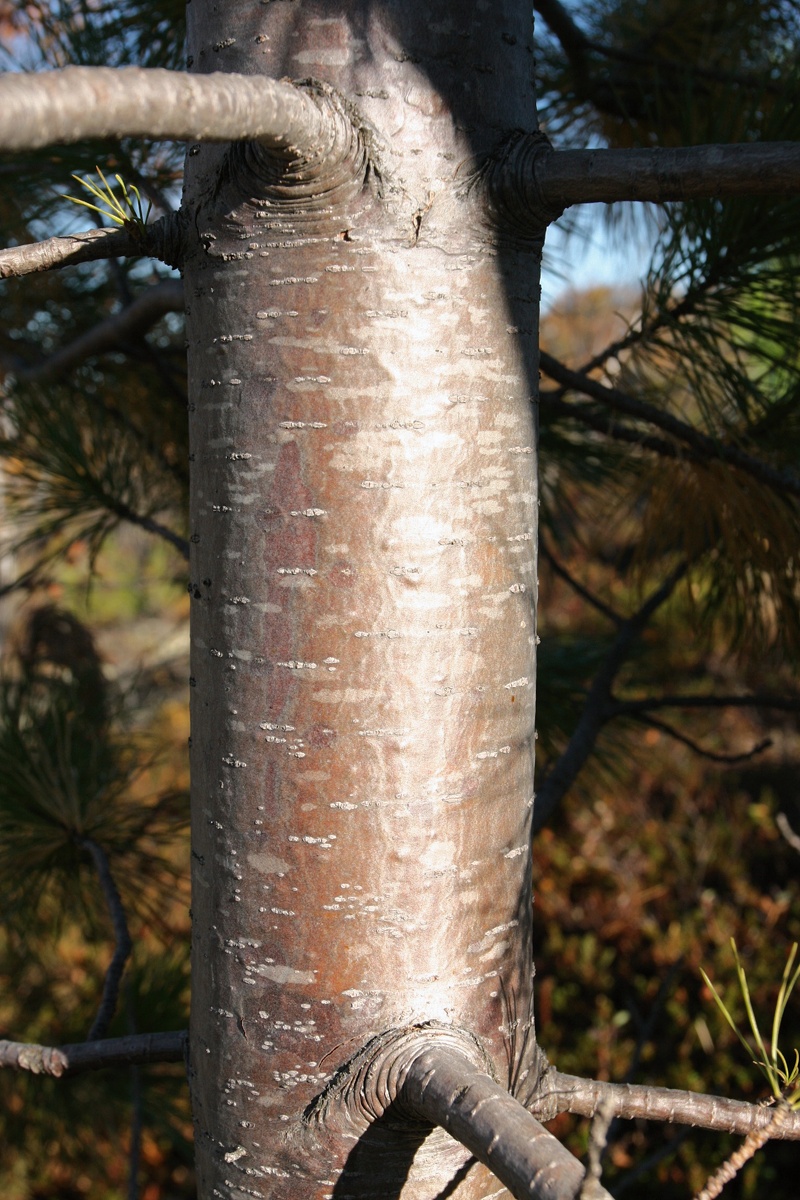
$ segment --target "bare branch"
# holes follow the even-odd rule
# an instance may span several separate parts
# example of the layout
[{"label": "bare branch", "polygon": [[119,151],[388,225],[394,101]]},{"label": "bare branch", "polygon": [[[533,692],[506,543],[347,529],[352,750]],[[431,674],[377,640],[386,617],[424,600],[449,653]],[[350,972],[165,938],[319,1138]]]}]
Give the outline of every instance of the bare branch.
[{"label": "bare branch", "polygon": [[263,76],[246,76],[229,73],[189,74],[157,68],[69,67],[41,73],[9,73],[0,78],[0,150],[12,152],[74,142],[91,137],[132,137],[189,142],[230,141],[255,138],[277,149],[314,147],[320,142],[328,117],[307,91]]},{"label": "bare branch", "polygon": [[75,264],[103,260],[112,257],[142,255],[141,242],[131,230],[123,229],[97,229],[74,235],[49,238],[41,242],[12,247],[0,251],[0,278],[4,279],[23,276]]},{"label": "bare branch", "polygon": [[723,444],[669,413],[660,410],[654,406],[635,399],[619,389],[605,385],[580,372],[572,371],[546,352],[540,352],[540,367],[547,375],[565,387],[582,393],[600,402],[609,408],[654,425],[691,448],[703,459],[717,459],[737,467],[778,492],[800,496],[800,479],[791,471],[777,469],[745,452],[736,446]]},{"label": "bare branch", "polygon": [[88,1035],[88,1041],[98,1040],[105,1034],[116,1010],[120,983],[132,946],[126,916],[119,892],[113,877],[105,850],[93,839],[86,837],[77,839],[79,845],[88,851],[94,863],[112,922],[115,940],[115,951],[106,973],[101,1000],[96,1016]]},{"label": "bare branch", "polygon": [[[99,228],[74,235],[55,237],[39,242],[0,250],[0,279],[17,277],[83,263],[123,257],[156,257],[174,267],[181,266],[183,215],[172,212],[143,228],[131,223],[120,229]],[[0,75],[0,92],[4,79]]]},{"label": "bare branch", "polygon": [[[772,1124],[774,1109],[764,1105],[755,1105],[722,1097],[681,1090],[640,1085],[608,1083],[569,1075],[550,1067],[542,1077],[539,1090],[529,1106],[539,1120],[550,1121],[562,1111],[593,1118],[604,1100],[608,1100],[616,1118],[641,1119],[688,1125],[745,1136]],[[770,1136],[788,1140],[800,1140],[800,1111],[788,1115],[785,1121],[772,1129]]]},{"label": "bare branch", "polygon": [[[466,1055],[449,1046],[432,1044],[412,1061],[400,1090],[400,1102],[415,1115],[442,1127],[465,1146],[498,1177],[518,1200],[571,1200],[581,1193],[584,1172],[577,1160],[507,1091],[475,1066]],[[591,1196],[610,1200],[609,1193],[596,1184]]]},{"label": "bare branch", "polygon": [[30,1043],[20,1043],[0,1040],[0,1066],[59,1077],[97,1069],[168,1062],[184,1061],[188,1038],[186,1030],[151,1034],[137,1034],[124,1037],[51,1047]]},{"label": "bare branch", "polygon": [[634,643],[658,608],[666,601],[688,568],[683,561],[670,574],[661,586],[652,593],[636,613],[622,624],[588,692],[583,710],[567,746],[536,791],[533,826],[535,831],[541,828],[551,816],[556,806],[576,778],[592,751],[602,728],[608,720],[607,709],[614,680],[629,654]]},{"label": "bare branch", "polygon": [[559,151],[538,143],[521,186],[525,197],[533,206],[543,204],[549,211],[556,212],[575,204],[641,201],[661,204],[674,201],[719,197],[794,194],[800,192],[800,144],[793,142],[775,142],[669,148]]},{"label": "bare branch", "polygon": [[694,1200],[716,1200],[725,1186],[776,1132],[791,1113],[789,1105],[783,1100],[772,1111],[771,1121],[765,1128],[752,1132],[745,1141],[713,1175],[702,1190]]},{"label": "bare branch", "polygon": [[118,347],[127,340],[136,338],[150,328],[166,313],[183,310],[184,303],[183,284],[181,280],[166,280],[144,292],[119,312],[101,322],[66,346],[36,365],[12,368],[17,380],[31,382],[66,373],[79,363],[90,357]]}]

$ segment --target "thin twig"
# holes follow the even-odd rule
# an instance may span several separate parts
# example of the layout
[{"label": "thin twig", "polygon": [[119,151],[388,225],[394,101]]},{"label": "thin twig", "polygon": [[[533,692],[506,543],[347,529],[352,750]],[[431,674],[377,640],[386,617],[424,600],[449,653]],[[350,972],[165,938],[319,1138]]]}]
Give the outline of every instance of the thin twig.
[{"label": "thin twig", "polygon": [[634,715],[632,719],[662,732],[673,739],[684,745],[699,756],[714,762],[730,765],[738,764],[749,760],[771,747],[773,743],[771,738],[762,739],[748,751],[735,754],[722,753],[714,752],[703,747],[691,738],[677,730],[672,726],[656,718],[642,714]]},{"label": "thin twig", "polygon": [[800,697],[752,693],[743,695],[737,694],[705,695],[701,696],[687,695],[670,695],[632,700],[610,700],[608,711],[610,716],[635,715],[665,708],[697,708],[714,709],[727,707],[738,708],[769,708],[781,711],[793,712],[800,711]]},{"label": "thin twig", "polygon": [[573,591],[619,628],[624,622],[624,618],[583,586],[555,557],[544,542],[540,531],[539,546],[539,555],[548,563],[555,574],[566,582]]},{"label": "thin twig", "polygon": [[101,1000],[96,1016],[88,1035],[88,1041],[96,1041],[104,1036],[116,1010],[121,979],[132,948],[132,943],[121,898],[112,874],[106,852],[96,841],[87,837],[77,839],[79,845],[88,851],[93,860],[113,925],[115,940],[115,951],[106,973]]},{"label": "thin twig", "polygon": [[713,1175],[702,1190],[696,1195],[695,1200],[716,1200],[726,1184],[732,1180],[739,1171],[775,1133],[792,1110],[784,1101],[779,1101],[776,1107],[772,1109],[770,1122],[761,1129],[754,1131],[748,1135],[744,1142]]},{"label": "thin twig", "polygon": [[609,1132],[613,1118],[613,1107],[609,1098],[604,1098],[601,1102],[591,1124],[587,1156],[586,1173],[577,1200],[594,1200],[602,1174],[602,1160],[607,1145]]},{"label": "thin twig", "polygon": [[563,1073],[550,1066],[541,1076],[539,1089],[529,1106],[539,1121],[550,1121],[562,1111],[593,1118],[602,1100],[608,1098],[612,1104],[614,1117],[626,1119],[640,1119],[686,1125],[745,1136],[771,1125],[770,1137],[788,1140],[800,1140],[800,1112],[789,1112],[777,1127],[772,1125],[772,1109],[761,1104],[752,1104],[723,1097],[675,1089],[629,1084],[618,1084],[583,1078]]},{"label": "thin twig", "polygon": [[4,1067],[57,1077],[76,1074],[90,1070],[167,1062],[179,1062],[184,1060],[188,1041],[188,1031],[129,1035],[125,1037],[108,1039],[51,1047],[33,1043],[23,1043],[0,1040],[0,1068]]}]

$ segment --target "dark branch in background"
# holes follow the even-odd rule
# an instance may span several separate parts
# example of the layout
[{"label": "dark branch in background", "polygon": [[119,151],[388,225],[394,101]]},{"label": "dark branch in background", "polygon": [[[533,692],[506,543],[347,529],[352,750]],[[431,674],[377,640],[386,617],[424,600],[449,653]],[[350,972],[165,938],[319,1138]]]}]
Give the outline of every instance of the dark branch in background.
[{"label": "dark branch in background", "polygon": [[622,716],[633,716],[665,708],[768,708],[781,711],[792,712],[800,711],[800,697],[752,693],[743,695],[739,694],[729,694],[694,696],[671,695],[635,700],[622,700],[612,699],[608,706],[607,710],[609,717]]},{"label": "dark branch in background", "polygon": [[540,532],[539,545],[539,554],[550,566],[554,573],[565,581],[572,590],[614,624],[619,626],[623,624],[625,619],[588,590],[577,580],[566,569],[553,555],[548,548]]},{"label": "dark branch in background", "polygon": [[588,55],[592,47],[588,38],[575,22],[567,9],[557,0],[534,0],[534,11],[542,16],[551,31],[558,40],[571,66],[579,79],[584,78],[588,68]]},{"label": "dark branch in background", "polygon": [[606,436],[674,460],[679,459],[700,462],[707,461],[707,457],[691,449],[652,435],[644,433],[634,427],[621,424],[610,416],[599,413],[589,406],[575,403],[568,403],[556,398],[558,393],[542,392],[539,396],[540,404],[556,417],[573,420]]},{"label": "dark branch in background", "polygon": [[152,1034],[140,1034],[124,1037],[51,1047],[30,1043],[20,1043],[0,1040],[0,1066],[58,1077],[104,1068],[184,1061],[188,1040],[187,1030]]},{"label": "dark branch in background", "polygon": [[137,513],[127,505],[110,497],[104,497],[105,504],[113,513],[122,519],[162,538],[168,542],[188,561],[190,556],[189,542],[154,518]]},{"label": "dark branch in background", "polygon": [[735,708],[769,708],[780,711],[791,712],[800,712],[800,697],[771,695],[754,693],[747,695],[730,695],[688,696],[670,695],[629,701],[610,699],[606,709],[607,719],[618,717],[629,717],[658,730],[685,745],[699,755],[710,760],[727,764],[740,763],[754,757],[772,745],[770,737],[763,739],[746,752],[735,754],[716,753],[701,746],[696,741],[667,723],[650,715],[655,710],[667,708],[704,709]]},{"label": "dark branch in background", "polygon": [[673,1156],[689,1135],[690,1130],[684,1127],[674,1136],[656,1149],[653,1153],[638,1161],[635,1166],[616,1179],[614,1185],[616,1199],[621,1196],[662,1161]]},{"label": "dark branch in background", "polygon": [[79,845],[90,854],[94,863],[111,919],[115,938],[115,950],[106,973],[100,1005],[88,1036],[90,1042],[103,1038],[116,1011],[121,980],[132,949],[132,944],[122,901],[111,871],[107,855],[103,848],[91,838],[83,837],[76,839]]},{"label": "dark branch in background", "polygon": [[636,399],[618,389],[589,378],[583,373],[572,371],[546,352],[540,352],[540,368],[551,378],[565,387],[582,393],[612,409],[654,425],[686,445],[704,459],[717,459],[737,467],[778,492],[800,496],[800,479],[793,472],[772,467],[735,446],[722,444],[671,414]]},{"label": "dark branch in background", "polygon": [[667,723],[655,718],[639,714],[632,719],[657,730],[686,746],[698,755],[711,761],[728,765],[737,764],[752,759],[773,745],[772,738],[764,738],[748,751],[736,754],[714,752],[703,747],[693,739],[679,731]]},{"label": "dark branch in background", "polygon": [[[628,1084],[618,1084],[586,1079],[563,1073],[551,1067],[542,1076],[540,1088],[530,1106],[539,1120],[550,1121],[562,1111],[593,1118],[604,1100],[609,1102],[615,1117],[683,1124],[745,1136],[770,1126],[776,1109],[766,1105],[755,1105],[727,1098],[674,1089]],[[789,1113],[785,1121],[772,1128],[770,1136],[787,1140],[800,1140],[800,1112]]]},{"label": "dark branch in background", "polygon": [[[586,87],[586,75],[590,73],[589,58],[591,53],[613,60],[645,66],[651,71],[660,68],[670,72],[686,71],[687,63],[650,52],[635,52],[605,45],[588,37],[573,20],[570,14],[558,0],[535,0],[534,10],[543,17],[550,30],[558,40],[571,66],[578,77],[577,81],[580,86]],[[750,75],[711,69],[692,62],[691,69],[693,76],[719,83],[730,84],[756,89],[760,92],[780,93],[782,89],[780,84],[758,75]]]},{"label": "dark branch in background", "polygon": [[615,678],[625,662],[633,645],[657,610],[669,597],[687,569],[687,564],[683,561],[670,574],[661,586],[651,594],[638,611],[620,625],[616,636],[588,692],[583,710],[567,746],[536,790],[533,825],[535,832],[546,823],[590,756],[600,732],[607,720],[607,707]]},{"label": "dark branch in background", "polygon": [[139,337],[167,313],[184,310],[183,284],[181,280],[168,280],[146,290],[129,304],[38,364],[31,366],[13,364],[13,374],[21,382],[33,382],[64,374],[89,357],[119,348],[126,340]]}]

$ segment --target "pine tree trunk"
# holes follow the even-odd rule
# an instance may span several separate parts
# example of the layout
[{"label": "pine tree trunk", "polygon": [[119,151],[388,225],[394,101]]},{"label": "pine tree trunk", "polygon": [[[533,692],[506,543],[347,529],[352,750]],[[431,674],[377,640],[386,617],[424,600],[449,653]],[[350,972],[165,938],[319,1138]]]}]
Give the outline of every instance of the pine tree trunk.
[{"label": "pine tree trunk", "polygon": [[440,1130],[395,1128],[390,1114],[362,1136],[373,1114],[364,1095],[353,1098],[352,1135],[312,1144],[303,1118],[333,1075],[376,1035],[431,1022],[468,1031],[498,1079],[519,1089],[531,1047],[530,838],[534,702],[535,516],[534,392],[540,243],[493,227],[480,186],[469,188],[471,173],[511,132],[535,129],[531,15],[525,4],[410,0],[217,4],[194,0],[189,6],[189,67],[324,80],[342,100],[338,136],[313,162],[284,161],[257,148],[193,147],[187,159],[186,203],[191,214],[186,264],[192,455],[193,1085],[200,1197],[436,1197],[488,1197],[503,1193],[496,1179]]}]

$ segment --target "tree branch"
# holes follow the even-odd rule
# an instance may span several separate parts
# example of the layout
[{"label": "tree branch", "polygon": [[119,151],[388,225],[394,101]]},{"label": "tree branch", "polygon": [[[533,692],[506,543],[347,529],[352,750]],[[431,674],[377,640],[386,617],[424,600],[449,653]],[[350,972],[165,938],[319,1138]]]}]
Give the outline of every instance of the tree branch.
[{"label": "tree branch", "polygon": [[88,1035],[89,1042],[102,1038],[106,1032],[116,1010],[120,983],[132,948],[132,944],[122,901],[111,871],[107,855],[103,848],[90,837],[77,838],[79,845],[91,855],[96,869],[112,922],[115,940],[115,951],[106,973],[100,1005]]},{"label": "tree branch", "polygon": [[576,778],[592,751],[600,732],[607,720],[607,707],[614,680],[627,658],[632,646],[656,611],[668,598],[688,568],[684,561],[673,570],[661,586],[652,593],[636,613],[621,625],[604,661],[590,687],[583,710],[567,746],[536,791],[533,824],[535,832],[541,828],[551,816],[556,806]]},{"label": "tree branch", "polygon": [[636,399],[619,389],[605,385],[580,372],[572,371],[544,350],[540,355],[540,366],[545,373],[563,386],[587,395],[608,407],[656,426],[688,446],[703,459],[717,459],[737,467],[775,490],[800,496],[800,479],[792,471],[776,469],[735,446],[722,444],[671,414]]},{"label": "tree branch", "polygon": [[667,202],[719,197],[794,194],[800,191],[800,142],[774,142],[672,148],[556,151],[545,144],[535,143],[528,169],[519,185],[525,199],[534,206],[544,204],[548,211],[557,212],[576,204],[639,201],[662,204]]},{"label": "tree branch", "polygon": [[625,619],[613,609],[602,601],[587,589],[577,580],[571,574],[555,557],[544,542],[540,532],[539,543],[539,556],[548,563],[555,574],[567,583],[569,587],[587,603],[618,627],[623,624]]},{"label": "tree branch", "polygon": [[183,284],[181,280],[166,280],[142,293],[126,307],[95,326],[42,362],[32,366],[13,366],[13,374],[20,381],[31,382],[66,373],[79,363],[90,357],[118,347],[126,340],[136,338],[152,327],[161,317],[170,312],[182,311],[184,306]]},{"label": "tree branch", "polygon": [[139,1034],[54,1047],[0,1040],[0,1066],[58,1077],[77,1074],[84,1071],[113,1067],[184,1061],[188,1038],[188,1031],[178,1031],[150,1034]]},{"label": "tree branch", "polygon": [[[143,228],[130,223],[121,229],[100,228],[73,235],[49,238],[41,242],[23,245],[0,250],[0,279],[20,277],[76,264],[123,257],[155,257],[174,267],[180,266],[182,257],[182,213],[169,213],[162,218]],[[0,96],[4,76],[0,76]],[[0,110],[0,127],[3,114]]]},{"label": "tree branch", "polygon": [[[542,1077],[539,1090],[530,1106],[540,1121],[550,1121],[562,1111],[593,1118],[605,1099],[609,1102],[615,1117],[626,1119],[641,1119],[689,1125],[744,1136],[771,1125],[774,1111],[773,1107],[752,1104],[727,1098],[674,1089],[628,1084],[618,1084],[586,1079],[563,1073],[550,1066]],[[773,1137],[789,1140],[800,1140],[800,1111],[789,1115],[786,1121],[772,1131]]]},{"label": "tree branch", "polygon": [[75,264],[102,260],[114,257],[142,255],[141,240],[130,229],[104,229],[89,230],[80,234],[50,238],[40,242],[3,249],[0,253],[0,279],[18,277]]},{"label": "tree branch", "polygon": [[771,1110],[771,1120],[767,1127],[749,1134],[744,1142],[713,1175],[702,1190],[695,1196],[695,1200],[716,1200],[724,1188],[771,1137],[776,1136],[779,1129],[790,1119],[792,1114],[790,1106],[784,1100],[780,1100]]},{"label": "tree branch", "polygon": [[[571,1200],[581,1193],[584,1172],[578,1161],[507,1091],[475,1066],[466,1055],[449,1046],[432,1044],[413,1060],[399,1091],[399,1100],[412,1114],[442,1127],[490,1169],[518,1200]],[[592,1194],[598,1200],[610,1200],[609,1193],[597,1185]]]},{"label": "tree branch", "polygon": [[737,764],[751,759],[772,746],[772,739],[768,738],[761,740],[748,751],[736,754],[719,753],[711,751],[703,747],[693,739],[679,731],[667,723],[650,716],[637,715],[633,719],[658,730],[687,747],[698,755],[711,761],[728,765]]},{"label": "tree branch", "polygon": [[539,397],[540,403],[555,416],[575,421],[600,433],[604,436],[633,445],[671,459],[686,459],[697,462],[707,461],[707,457],[689,448],[671,441],[644,433],[633,427],[621,424],[610,416],[599,413],[590,406],[569,402],[558,399],[558,393],[540,392]]},{"label": "tree branch", "polygon": [[259,76],[218,73],[192,75],[158,68],[69,67],[40,73],[6,73],[0,80],[0,151],[15,152],[98,137],[131,137],[189,142],[227,141],[257,139],[278,150],[290,147],[313,148],[319,144],[329,116],[311,94],[285,82]]},{"label": "tree branch", "polygon": [[587,56],[591,46],[588,38],[575,22],[567,9],[557,0],[534,0],[534,11],[542,16],[548,27],[560,44],[571,66],[579,77],[584,76],[587,69]]},{"label": "tree branch", "polygon": [[754,693],[748,694],[690,696],[672,695],[634,700],[611,700],[607,709],[609,716],[637,715],[665,708],[703,708],[710,709],[726,707],[743,708],[769,708],[781,711],[792,712],[800,711],[800,697],[791,697],[765,694]]}]

